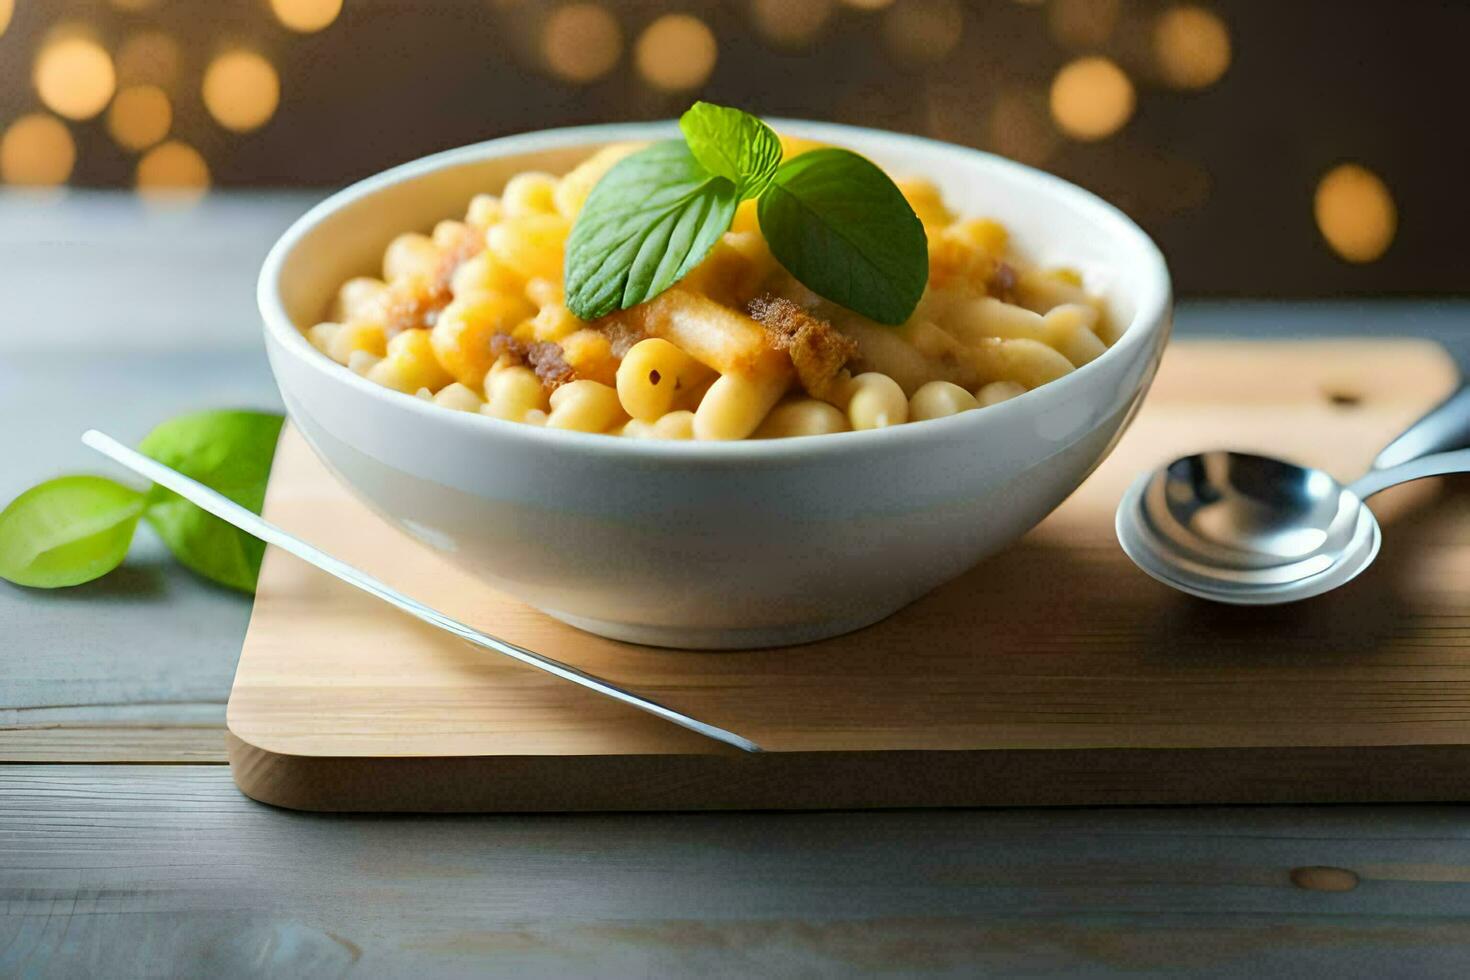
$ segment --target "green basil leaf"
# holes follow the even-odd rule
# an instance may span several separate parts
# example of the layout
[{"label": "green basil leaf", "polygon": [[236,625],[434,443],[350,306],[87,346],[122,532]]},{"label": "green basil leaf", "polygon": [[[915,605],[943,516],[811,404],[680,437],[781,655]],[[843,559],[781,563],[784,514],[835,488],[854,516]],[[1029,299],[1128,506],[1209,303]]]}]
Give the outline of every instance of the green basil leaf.
[{"label": "green basil leaf", "polygon": [[656,297],[697,265],[731,224],[738,201],[734,182],[705,170],[682,139],[658,142],[618,162],[594,187],[576,221],[568,241],[564,269],[568,309],[582,320],[592,320]]},{"label": "green basil leaf", "polygon": [[78,585],[99,578],[116,568],[125,558],[145,503],[143,493],[99,476],[66,476],[43,483],[21,494],[0,513],[0,577],[23,586],[54,588]]},{"label": "green basil leaf", "polygon": [[[258,514],[264,502],[265,489],[283,419],[280,415],[243,411],[211,411],[184,416],[161,424],[140,443],[139,451],[208,486]],[[148,493],[145,518],[181,563],[198,574],[226,586],[253,593],[264,551],[264,543],[206,512],[163,487],[155,486]]]},{"label": "green basil leaf", "polygon": [[782,147],[778,135],[758,118],[740,110],[699,101],[682,115],[679,126],[694,157],[709,171],[735,183],[741,201],[759,197],[769,184],[781,161]]},{"label": "green basil leaf", "polygon": [[782,165],[758,205],[759,224],[773,254],[792,275],[820,295],[883,324],[898,325],[908,319],[922,295],[928,279],[927,239],[921,222],[891,179],[873,163],[851,151],[826,147],[797,156]]}]

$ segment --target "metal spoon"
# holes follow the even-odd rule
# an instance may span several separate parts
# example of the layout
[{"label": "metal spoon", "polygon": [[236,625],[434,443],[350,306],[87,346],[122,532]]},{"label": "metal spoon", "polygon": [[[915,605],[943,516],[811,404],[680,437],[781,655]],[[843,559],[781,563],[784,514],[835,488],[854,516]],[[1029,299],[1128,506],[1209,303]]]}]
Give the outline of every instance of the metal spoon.
[{"label": "metal spoon", "polygon": [[1463,388],[1384,449],[1367,475],[1345,487],[1323,471],[1263,456],[1221,450],[1184,457],[1138,479],[1125,494],[1116,513],[1116,533],[1125,552],[1148,575],[1186,593],[1224,603],[1246,605],[1287,603],[1317,595],[1350,581],[1374,561],[1381,543],[1381,530],[1365,499],[1387,488],[1424,477],[1470,471],[1470,449],[1434,452],[1455,445],[1464,445],[1470,435],[1470,392]]},{"label": "metal spoon", "polygon": [[1470,448],[1470,385],[1461,385],[1455,392],[1393,440],[1378,454],[1373,463],[1374,469],[1383,469],[1431,454],[1461,448]]},{"label": "metal spoon", "polygon": [[321,551],[202,484],[122,444],[103,433],[91,429],[82,436],[83,442],[129,469],[174,492],[222,520],[297,557],[347,583],[385,601],[416,618],[482,648],[497,652],[520,662],[639,709],[697,733],[748,752],[762,752],[757,744],[739,735],[698,720],[572,666],[480,632],[401,593],[340,560]]}]

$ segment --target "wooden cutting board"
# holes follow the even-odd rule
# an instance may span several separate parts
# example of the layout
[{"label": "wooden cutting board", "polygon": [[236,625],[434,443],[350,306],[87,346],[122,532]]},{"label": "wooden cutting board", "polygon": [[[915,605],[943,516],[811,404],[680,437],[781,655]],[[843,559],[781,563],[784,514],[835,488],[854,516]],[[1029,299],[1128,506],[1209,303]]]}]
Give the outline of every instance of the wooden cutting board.
[{"label": "wooden cutting board", "polygon": [[1228,447],[1274,451],[1352,478],[1387,440],[1453,388],[1456,369],[1437,346],[1400,341],[1175,344],[1141,415],[1108,461],[1057,512],[1018,544],[876,627],[817,645],[751,652],[682,652],[625,645],[581,633],[491,591],[371,515],[329,476],[294,432],[285,433],[269,489],[266,517],[454,616],[755,739],[769,751],[748,756],[436,632],[274,549],[268,553],[228,709],[231,769],[246,794],[282,806],[328,810],[583,810],[1470,799],[1470,484],[1427,481],[1374,498],[1386,535],[1379,563],[1340,592],[1289,607],[1220,608],[1167,590],[1133,569],[1114,542],[1113,508],[1133,474],[1193,448]]}]

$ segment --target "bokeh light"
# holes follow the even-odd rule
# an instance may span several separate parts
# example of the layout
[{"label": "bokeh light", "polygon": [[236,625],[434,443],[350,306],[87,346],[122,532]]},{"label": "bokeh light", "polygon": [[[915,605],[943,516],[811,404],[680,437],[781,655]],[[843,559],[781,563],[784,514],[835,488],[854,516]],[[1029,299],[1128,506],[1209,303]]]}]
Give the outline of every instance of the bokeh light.
[{"label": "bokeh light", "polygon": [[141,158],[137,167],[136,182],[139,193],[146,197],[179,201],[197,200],[208,187],[210,180],[209,168],[201,155],[192,147],[178,140],[170,140],[155,147]]},{"label": "bokeh light", "polygon": [[320,31],[330,25],[340,14],[342,7],[342,0],[271,0],[271,7],[278,20],[289,29],[302,33],[310,33]]},{"label": "bokeh light", "polygon": [[35,62],[33,81],[43,103],[59,115],[74,120],[88,119],[100,113],[111,99],[116,85],[115,70],[110,56],[97,42],[88,37],[71,33],[47,42],[42,48]]},{"label": "bokeh light", "polygon": [[141,151],[163,140],[167,135],[172,123],[172,108],[166,92],[156,86],[145,84],[121,88],[109,109],[107,121],[109,132],[120,146],[133,151]]},{"label": "bokeh light", "polygon": [[0,0],[0,35],[3,35],[8,26],[13,14],[14,4],[14,0]]},{"label": "bokeh light", "polygon": [[76,160],[75,143],[66,126],[56,118],[43,113],[33,113],[19,117],[5,131],[0,140],[0,179],[11,184],[37,187],[52,186],[65,182],[70,175]]},{"label": "bokeh light", "polygon": [[263,56],[252,51],[239,49],[218,56],[206,69],[203,82],[203,98],[208,111],[223,127],[238,132],[254,130],[267,122],[276,111],[280,95],[279,81],[275,70]]},{"label": "bokeh light", "polygon": [[126,12],[135,13],[145,11],[157,5],[160,0],[109,0],[110,4],[117,9]]},{"label": "bokeh light", "polygon": [[635,59],[639,74],[654,87],[667,91],[678,91],[696,88],[706,81],[713,69],[718,55],[717,42],[710,28],[700,19],[691,15],[675,13],[659,17],[646,28],[637,41]]},{"label": "bokeh light", "polygon": [[794,47],[808,44],[817,36],[832,14],[832,0],[751,0],[751,12],[756,26],[762,35],[779,44]]},{"label": "bokeh light", "polygon": [[947,57],[959,42],[964,26],[964,13],[956,0],[906,0],[888,9],[884,17],[883,36],[885,44],[897,60],[913,65],[937,63]]},{"label": "bokeh light", "polygon": [[1120,12],[1120,0],[1053,0],[1047,11],[1048,26],[1053,37],[1060,43],[1071,47],[1085,49],[1099,47],[1108,41],[1117,25]]},{"label": "bokeh light", "polygon": [[1342,258],[1352,263],[1367,263],[1378,259],[1394,240],[1397,226],[1397,209],[1388,187],[1378,175],[1358,164],[1346,163],[1334,168],[1323,177],[1317,186],[1314,199],[1315,220],[1320,232],[1331,248]]},{"label": "bokeh light", "polygon": [[1041,165],[1055,152],[1058,138],[1047,117],[1045,95],[1023,91],[1009,91],[1000,93],[991,109],[987,126],[988,146],[996,152],[1009,158],[1032,165]]},{"label": "bokeh light", "polygon": [[117,75],[121,84],[149,84],[166,87],[172,84],[179,75],[180,53],[178,42],[162,31],[144,31],[129,36],[118,50],[116,62]]},{"label": "bokeh light", "polygon": [[1097,55],[1077,59],[1064,66],[1054,78],[1050,93],[1050,106],[1052,117],[1064,133],[1077,140],[1090,141],[1102,139],[1118,131],[1132,115],[1135,104],[1134,87],[1126,74],[1111,60]]},{"label": "bokeh light", "polygon": [[1186,89],[1204,88],[1216,82],[1228,69],[1231,59],[1231,43],[1228,29],[1221,19],[1209,10],[1195,6],[1181,6],[1169,9],[1160,16],[1155,26],[1153,38],[1155,55],[1164,80],[1174,87]]},{"label": "bokeh light", "polygon": [[601,78],[616,66],[623,50],[623,36],[617,18],[604,7],[596,3],[579,2],[564,4],[555,9],[547,19],[542,36],[542,51],[550,70],[558,76],[572,82],[585,83]]}]

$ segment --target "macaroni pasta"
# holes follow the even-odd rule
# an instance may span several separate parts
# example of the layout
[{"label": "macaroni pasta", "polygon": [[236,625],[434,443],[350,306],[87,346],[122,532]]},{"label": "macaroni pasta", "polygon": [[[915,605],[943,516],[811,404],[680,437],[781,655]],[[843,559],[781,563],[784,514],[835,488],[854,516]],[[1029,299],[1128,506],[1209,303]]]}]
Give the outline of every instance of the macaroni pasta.
[{"label": "macaroni pasta", "polygon": [[[1074,270],[1034,268],[1010,252],[1006,228],[989,219],[956,219],[933,184],[919,179],[898,184],[926,228],[930,251],[929,285],[909,321],[897,328],[875,324],[810,292],[778,265],[761,236],[753,202],[741,204],[731,228],[686,278],[650,301],[589,324],[565,307],[562,271],[565,245],[578,212],[598,179],[636,145],[605,147],[562,178],[530,171],[513,177],[498,196],[477,194],[461,219],[395,237],[384,251],[380,277],[359,276],[342,284],[325,320],[305,332],[320,352],[374,382],[451,409],[527,424],[643,439],[722,440],[822,435],[930,420],[987,408],[1063,376],[1101,355],[1117,337],[1102,305]],[[811,147],[788,141],[788,156]]]}]

